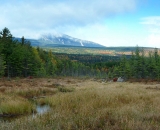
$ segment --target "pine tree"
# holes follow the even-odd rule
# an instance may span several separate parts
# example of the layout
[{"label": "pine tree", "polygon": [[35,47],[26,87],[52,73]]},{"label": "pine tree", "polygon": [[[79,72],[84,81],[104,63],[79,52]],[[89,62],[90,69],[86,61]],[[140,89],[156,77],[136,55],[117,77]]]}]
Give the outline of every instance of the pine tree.
[{"label": "pine tree", "polygon": [[7,74],[9,79],[10,77],[10,71],[12,67],[11,66],[11,57],[10,57],[13,51],[14,46],[15,42],[14,43],[12,35],[9,30],[9,29],[5,27],[0,33],[0,41],[2,48],[1,52],[4,56],[4,59],[6,63],[6,70],[7,68],[6,72],[6,76]]},{"label": "pine tree", "polygon": [[4,74],[5,64],[4,66],[5,63],[2,56],[0,56],[0,76],[3,76]]},{"label": "pine tree", "polygon": [[142,79],[146,78],[146,77],[148,73],[146,63],[146,59],[144,49],[141,50],[140,63],[140,70],[141,70],[140,72],[141,78],[144,78]]},{"label": "pine tree", "polygon": [[[121,58],[119,67],[117,67],[117,71],[119,71],[119,74],[116,76],[125,77],[126,77],[125,69],[127,60],[126,61],[126,56],[124,54]],[[118,70],[118,68],[119,68],[119,69]]]},{"label": "pine tree", "polygon": [[135,60],[135,56],[133,51],[130,59],[129,59],[130,73],[130,78],[131,78],[135,77],[136,73],[135,75],[135,69],[134,71],[135,67],[134,68]]},{"label": "pine tree", "polygon": [[137,47],[135,53],[134,67],[134,73],[135,71],[134,75],[137,79],[141,78],[141,67],[142,69],[141,65],[143,65],[141,63],[140,50],[138,46]]}]

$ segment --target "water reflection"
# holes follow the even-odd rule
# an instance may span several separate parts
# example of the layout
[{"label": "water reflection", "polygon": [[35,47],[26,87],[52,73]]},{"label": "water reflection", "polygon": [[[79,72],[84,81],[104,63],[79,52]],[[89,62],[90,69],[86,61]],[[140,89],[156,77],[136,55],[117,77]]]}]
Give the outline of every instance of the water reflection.
[{"label": "water reflection", "polygon": [[[44,106],[40,105],[37,105],[36,108],[36,112],[33,112],[32,115],[33,118],[37,117],[39,115],[44,115],[42,114],[46,113],[51,109],[49,105],[42,105]],[[5,121],[10,122],[20,117],[21,116],[4,117],[0,116],[0,122]]]},{"label": "water reflection", "polygon": [[48,112],[50,110],[50,106],[49,105],[45,105],[41,106],[42,105],[37,105],[36,108],[36,113],[33,112],[33,117],[38,116],[36,115],[41,115]]}]

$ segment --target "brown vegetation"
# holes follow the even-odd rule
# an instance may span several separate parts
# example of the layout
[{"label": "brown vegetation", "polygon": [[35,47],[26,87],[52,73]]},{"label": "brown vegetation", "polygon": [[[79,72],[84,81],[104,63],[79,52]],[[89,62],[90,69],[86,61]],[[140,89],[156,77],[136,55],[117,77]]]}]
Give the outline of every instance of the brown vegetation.
[{"label": "brown vegetation", "polygon": [[[1,87],[5,87],[7,90],[0,92],[0,94],[5,95],[11,91],[18,96],[17,99],[22,98],[26,99],[26,96],[19,94],[19,91],[27,92],[28,90],[37,91],[36,96],[42,96],[46,95],[46,97],[37,99],[37,102],[44,104],[49,104],[51,107],[53,109],[46,114],[38,117],[37,118],[25,117],[16,120],[9,123],[5,122],[1,122],[0,129],[6,130],[23,129],[29,130],[32,129],[44,129],[48,130],[53,129],[64,129],[73,130],[77,129],[102,130],[125,130],[123,129],[136,130],[142,129],[149,130],[156,130],[160,129],[160,107],[159,103],[160,101],[160,97],[159,84],[143,83],[130,83],[125,82],[121,83],[115,82],[101,82],[91,79],[60,78],[55,79],[32,79],[30,80],[26,79],[16,80],[7,81],[3,82]],[[70,92],[66,90],[74,88],[74,91]],[[42,90],[46,90],[50,90],[43,94]],[[59,86],[64,91],[58,90]],[[11,87],[7,87],[7,84],[13,86]]]}]

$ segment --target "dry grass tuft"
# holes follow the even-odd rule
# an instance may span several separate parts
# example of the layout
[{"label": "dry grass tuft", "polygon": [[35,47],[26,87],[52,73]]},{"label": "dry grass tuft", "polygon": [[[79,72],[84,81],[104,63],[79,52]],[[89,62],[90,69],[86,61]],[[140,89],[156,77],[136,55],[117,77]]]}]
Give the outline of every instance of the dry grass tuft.
[{"label": "dry grass tuft", "polygon": [[[153,88],[160,85],[154,84],[132,83],[101,83],[96,81],[90,80],[86,80],[80,83],[77,78],[72,86],[76,90],[71,93],[64,93],[56,91],[56,93],[50,96],[43,98],[37,99],[37,102],[41,104],[48,104],[51,106],[52,110],[45,114],[37,118],[23,117],[25,118],[18,119],[10,123],[2,122],[0,126],[0,129],[6,130],[23,129],[27,130],[34,129],[42,129],[49,130],[51,129],[82,130],[86,129],[91,130],[137,130],[141,129],[150,130],[160,130],[160,91],[156,91],[153,89],[146,89],[146,87],[151,87]],[[61,79],[63,84],[66,83],[64,87],[65,89],[69,89],[72,87],[67,86],[68,79]],[[53,80],[57,81],[58,79],[54,80],[54,79],[49,82],[45,81],[45,85],[49,85],[53,84]],[[49,87],[47,89],[51,90],[56,88]],[[56,83],[60,82],[60,79],[58,82],[54,82]]]},{"label": "dry grass tuft", "polygon": [[0,112],[1,116],[7,116],[20,115],[32,113],[32,112],[35,108],[35,106],[28,101],[22,98],[12,95],[7,95],[1,94],[0,97]]}]

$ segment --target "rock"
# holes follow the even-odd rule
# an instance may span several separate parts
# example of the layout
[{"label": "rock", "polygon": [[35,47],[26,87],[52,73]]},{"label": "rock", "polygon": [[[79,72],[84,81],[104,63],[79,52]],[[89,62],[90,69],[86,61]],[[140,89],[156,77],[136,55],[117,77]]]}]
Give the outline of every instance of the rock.
[{"label": "rock", "polygon": [[124,79],[120,77],[117,79],[117,82],[124,82]]}]

